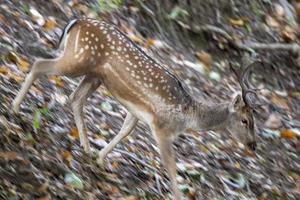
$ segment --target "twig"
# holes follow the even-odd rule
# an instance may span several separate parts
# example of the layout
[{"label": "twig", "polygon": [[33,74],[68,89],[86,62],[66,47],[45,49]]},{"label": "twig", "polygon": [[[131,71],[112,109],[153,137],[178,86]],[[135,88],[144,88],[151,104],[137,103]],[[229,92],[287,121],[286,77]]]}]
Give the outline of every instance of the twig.
[{"label": "twig", "polygon": [[[115,151],[124,155],[125,155],[133,160],[137,161],[137,162],[146,167],[150,169],[156,173],[158,173],[158,170],[155,168],[146,163],[142,160],[125,151],[120,149],[114,148],[114,152]],[[93,145],[96,146],[97,149],[99,150],[103,148],[103,147],[98,144],[95,142],[91,140],[90,140]]]},{"label": "twig", "polygon": [[261,50],[278,50],[291,51],[291,52],[296,54],[297,53],[300,51],[300,46],[296,43],[286,44],[288,43],[268,43],[270,44],[262,43],[251,43],[245,44],[239,43],[235,43],[237,47],[241,49],[246,50],[250,48],[250,49]]}]

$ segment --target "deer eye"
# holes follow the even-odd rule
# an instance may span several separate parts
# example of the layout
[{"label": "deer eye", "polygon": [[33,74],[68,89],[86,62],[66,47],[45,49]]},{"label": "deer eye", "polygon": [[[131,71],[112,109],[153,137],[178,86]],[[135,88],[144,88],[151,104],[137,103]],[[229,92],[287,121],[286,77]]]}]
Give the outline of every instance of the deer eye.
[{"label": "deer eye", "polygon": [[246,125],[248,124],[248,121],[246,119],[242,119],[242,121],[241,122]]}]

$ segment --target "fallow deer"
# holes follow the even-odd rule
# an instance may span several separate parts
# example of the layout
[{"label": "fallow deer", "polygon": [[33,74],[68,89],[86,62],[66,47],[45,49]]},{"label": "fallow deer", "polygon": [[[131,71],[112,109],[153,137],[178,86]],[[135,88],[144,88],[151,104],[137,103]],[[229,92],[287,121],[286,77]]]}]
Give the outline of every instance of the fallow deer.
[{"label": "fallow deer", "polygon": [[184,89],[180,81],[170,70],[158,63],[148,56],[114,25],[106,22],[87,18],[72,20],[64,29],[59,48],[63,53],[56,59],[39,59],[34,63],[32,68],[13,103],[13,110],[18,113],[21,103],[33,82],[42,75],[57,75],[74,77],[85,76],[70,98],[75,120],[80,136],[80,142],[86,152],[91,152],[85,124],[83,118],[83,106],[90,95],[102,84],[106,87],[119,103],[123,105],[128,111],[127,115],[119,133],[105,148],[101,150],[97,162],[102,165],[105,157],[120,141],[131,133],[139,120],[148,125],[158,145],[163,164],[169,176],[174,199],[179,200],[182,196],[177,186],[175,157],[172,148],[172,143],[178,134],[185,132],[189,129],[203,130],[227,129],[239,141],[254,149],[256,145],[255,140],[254,123],[252,111],[252,102],[248,100],[248,94],[252,92],[243,81],[249,68],[241,73],[235,71],[242,89],[242,96],[238,95],[229,103],[211,104],[199,102]]}]

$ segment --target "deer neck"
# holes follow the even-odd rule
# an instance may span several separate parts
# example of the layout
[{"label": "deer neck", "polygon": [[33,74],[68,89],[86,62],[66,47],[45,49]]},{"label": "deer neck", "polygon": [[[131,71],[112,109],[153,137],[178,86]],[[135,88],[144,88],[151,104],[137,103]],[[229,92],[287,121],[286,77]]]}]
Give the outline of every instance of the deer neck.
[{"label": "deer neck", "polygon": [[214,130],[221,129],[225,128],[229,121],[231,116],[228,107],[229,107],[229,103],[223,103],[205,104],[198,102],[194,100],[191,104],[190,110],[191,118],[191,123],[189,128],[196,130]]}]

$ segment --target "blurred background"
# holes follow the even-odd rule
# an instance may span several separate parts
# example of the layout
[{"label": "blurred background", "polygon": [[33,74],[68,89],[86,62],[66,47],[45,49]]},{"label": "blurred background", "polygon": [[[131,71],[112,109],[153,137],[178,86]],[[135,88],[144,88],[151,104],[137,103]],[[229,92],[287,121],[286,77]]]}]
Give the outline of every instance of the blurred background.
[{"label": "blurred background", "polygon": [[[0,0],[0,199],[123,199],[127,200],[146,199],[170,199],[169,181],[162,167],[154,141],[145,125],[139,124],[138,128],[109,154],[104,169],[98,168],[94,160],[83,152],[79,145],[78,134],[67,98],[75,88],[81,78],[75,79],[54,76],[42,78],[35,82],[21,107],[21,113],[17,115],[11,113],[11,103],[33,62],[38,57],[52,58],[58,56],[57,46],[64,27],[72,18],[89,17],[108,21],[114,24],[149,55],[165,65],[181,79],[188,91],[201,101],[221,102],[230,100],[240,89],[236,79],[229,69],[229,63],[243,67],[242,57],[247,54],[264,61],[269,65],[258,65],[251,74],[250,81],[253,87],[258,89],[259,98],[264,105],[256,109],[255,116],[259,143],[257,151],[253,153],[246,151],[227,137],[215,132],[194,132],[189,135],[182,135],[175,141],[180,188],[189,199],[257,199],[261,200],[274,199],[300,199],[300,62],[299,31],[300,3],[296,0],[122,0],[48,0]],[[100,150],[114,137],[121,127],[126,110],[101,86],[89,100],[85,109],[85,115],[93,148]]]}]

